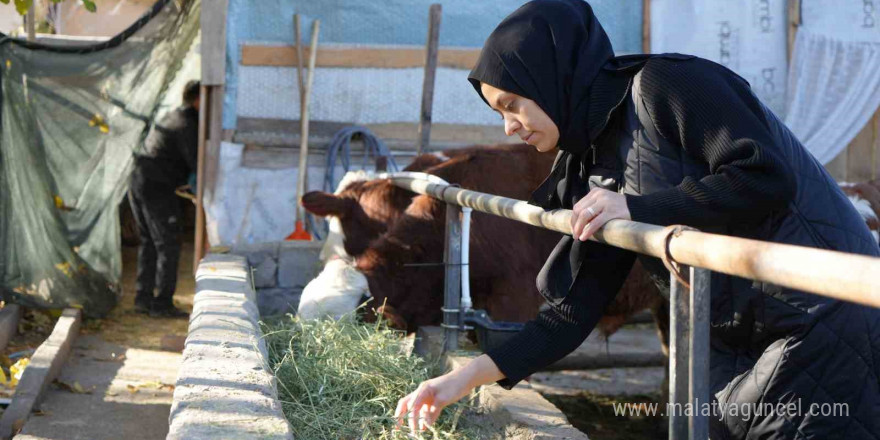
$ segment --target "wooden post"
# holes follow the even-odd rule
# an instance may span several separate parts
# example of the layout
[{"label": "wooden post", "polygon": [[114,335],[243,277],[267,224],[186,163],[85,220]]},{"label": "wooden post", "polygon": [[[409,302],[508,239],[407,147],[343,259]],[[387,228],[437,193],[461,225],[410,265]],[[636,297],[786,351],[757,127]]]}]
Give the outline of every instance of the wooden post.
[{"label": "wooden post", "polygon": [[423,85],[421,108],[417,144],[417,153],[422,154],[426,148],[429,148],[430,142],[430,134],[432,119],[432,110],[435,80],[437,64],[439,39],[439,31],[441,22],[442,8],[441,4],[431,4],[429,11],[429,23],[427,40],[425,70]]},{"label": "wooden post", "polygon": [[203,207],[204,186],[205,178],[205,159],[208,125],[208,115],[210,107],[210,87],[203,84],[200,86],[199,107],[199,118],[197,164],[196,195],[195,203],[196,205],[196,220],[194,246],[193,274],[195,274],[200,261],[204,255],[201,250],[204,248],[205,236],[205,215]]},{"label": "wooden post", "polygon": [[35,41],[35,0],[33,0],[30,5],[28,12],[26,16],[26,21],[27,41],[31,42]]},{"label": "wooden post", "polygon": [[304,211],[301,205],[301,199],[305,191],[306,185],[306,179],[308,164],[308,153],[309,147],[308,143],[309,133],[309,116],[310,92],[312,87],[316,62],[318,37],[320,26],[320,21],[316,19],[313,23],[310,45],[310,50],[307,76],[301,92],[300,139],[299,163],[297,189],[296,218],[297,226],[299,226],[303,220],[304,216]]},{"label": "wooden post", "polygon": [[650,25],[651,17],[651,0],[643,0],[643,9],[642,32],[642,52],[648,54],[646,53],[651,53],[651,23]]},{"label": "wooden post", "polygon": [[787,36],[787,58],[790,62],[793,55],[794,46],[797,30],[801,23],[801,13],[800,8],[801,4],[801,0],[788,0],[788,4],[787,13],[788,17]]},{"label": "wooden post", "polygon": [[210,7],[201,8],[200,22],[201,38],[201,74],[199,136],[199,157],[197,176],[197,204],[193,274],[210,244],[206,238],[206,220],[203,206],[205,201],[212,200],[218,165],[220,146],[223,137],[222,122],[222,112],[225,77],[226,47],[226,18],[229,0],[213,0]]}]

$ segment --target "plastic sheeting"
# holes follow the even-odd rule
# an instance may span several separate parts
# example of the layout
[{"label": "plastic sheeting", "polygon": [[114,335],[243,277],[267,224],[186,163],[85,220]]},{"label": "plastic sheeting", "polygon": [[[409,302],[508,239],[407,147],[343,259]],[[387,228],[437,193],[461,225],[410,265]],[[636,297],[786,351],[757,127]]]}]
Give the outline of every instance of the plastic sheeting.
[{"label": "plastic sheeting", "polygon": [[[314,120],[348,122],[367,124],[394,122],[419,122],[422,84],[424,73],[423,68],[401,69],[358,69],[316,68],[310,106],[310,118]],[[241,66],[239,73],[242,84],[248,84],[246,88],[239,88],[238,107],[238,116],[262,118],[299,119],[299,93],[296,84],[296,69],[264,66]],[[432,112],[432,122],[439,123],[483,125],[496,125],[501,122],[496,113],[489,110],[466,80],[468,71],[448,68],[438,68],[435,83],[436,91]]]},{"label": "plastic sheeting", "polygon": [[[108,42],[90,46],[55,48],[9,40],[0,43],[0,217],[0,283],[5,299],[31,306],[50,307],[82,307],[88,316],[101,316],[115,305],[120,289],[121,263],[118,206],[127,188],[134,150],[139,147],[165,96],[169,93],[179,101],[180,79],[176,74],[198,33],[198,1],[177,3],[163,0],[128,30]],[[178,4],[190,13],[181,15]]]},{"label": "plastic sheeting", "polygon": [[789,79],[787,108],[785,122],[816,158],[824,165],[841,153],[863,128],[880,105],[880,11],[880,0],[870,0],[851,2],[842,2],[831,0],[811,0],[802,4],[802,25],[798,30]]},{"label": "plastic sheeting", "polygon": [[[236,116],[250,113],[250,97],[256,90],[249,81],[254,72],[243,72],[247,67],[240,66],[240,45],[245,42],[293,44],[292,15],[297,12],[303,15],[303,40],[308,41],[312,17],[321,19],[320,44],[416,45],[423,46],[427,35],[428,7],[436,0],[369,0],[354,2],[347,0],[306,1],[302,0],[268,0],[264,1],[230,0],[227,18],[227,57],[223,129],[235,129]],[[525,0],[496,0],[490,1],[448,0],[443,2],[443,14],[440,35],[440,45],[479,48],[497,24],[507,15],[523,4]],[[642,0],[591,0],[591,4],[619,54],[641,52]],[[466,71],[455,75],[441,73],[435,88],[435,109],[441,96],[458,94],[460,90],[475,96],[466,80]],[[419,69],[417,83],[407,80],[414,73],[403,71],[376,77],[383,82],[380,92],[389,93],[390,86],[411,88],[414,95],[420,96],[423,70]],[[319,84],[324,73],[316,71],[312,102],[314,106],[326,96],[361,93],[364,89],[355,89],[356,80],[339,84],[337,91],[325,90],[328,85]],[[482,121],[486,112],[484,107],[473,113],[468,103],[466,109],[456,114],[457,120]],[[268,79],[268,84],[281,84],[291,74],[281,69],[275,71],[276,77]],[[383,114],[388,108],[373,104],[371,115],[382,120],[393,120]],[[286,97],[291,108],[299,107],[292,91]],[[408,121],[418,117],[419,106],[411,114],[395,121]],[[249,100],[244,111],[239,108],[241,99]],[[367,120],[353,119],[346,122],[363,123]],[[450,81],[443,81],[442,75],[448,76]],[[287,114],[280,111],[272,114]]]},{"label": "plastic sheeting", "polygon": [[[293,231],[297,199],[296,188],[298,173],[297,167],[274,169],[244,167],[243,160],[245,145],[222,141],[214,197],[205,204],[208,239],[211,244],[236,245],[281,241]],[[322,188],[325,173],[325,163],[322,155],[310,155],[306,188]],[[335,175],[342,176],[344,172],[341,166],[337,166]]]},{"label": "plastic sheeting", "polygon": [[749,81],[753,90],[760,99],[777,114],[782,115],[785,110],[785,100],[787,69],[786,0],[756,0],[740,1],[718,0],[653,0],[651,4],[651,51],[655,53],[674,52],[691,54],[723,64]]}]

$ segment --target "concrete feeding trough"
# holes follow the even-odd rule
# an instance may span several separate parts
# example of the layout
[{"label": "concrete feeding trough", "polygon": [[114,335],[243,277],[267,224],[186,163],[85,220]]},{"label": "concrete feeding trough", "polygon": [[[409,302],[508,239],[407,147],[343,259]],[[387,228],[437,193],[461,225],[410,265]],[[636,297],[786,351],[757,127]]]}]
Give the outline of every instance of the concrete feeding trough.
[{"label": "concrete feeding trough", "polygon": [[[259,298],[260,288],[255,288],[255,268],[272,266],[265,261],[276,255],[276,286],[262,289],[277,289],[279,283],[294,284],[293,291],[301,280],[308,281],[317,269],[317,244],[274,243],[235,251],[245,255],[223,254],[208,254],[200,264],[196,276],[196,293],[180,371],[173,396],[168,439],[259,438],[272,439],[293,439],[291,429],[281,410],[276,381],[268,365],[268,355],[259,325],[260,315]],[[481,388],[476,400],[476,412],[464,419],[491,431],[487,438],[511,439],[587,439],[586,435],[571,426],[561,412],[526,384],[519,385],[512,391],[506,391],[493,384]],[[461,366],[468,358],[448,355],[445,359],[449,369]],[[439,331],[428,329],[427,337],[416,345],[423,347],[434,343],[430,333]],[[310,273],[307,277],[289,270]]]}]

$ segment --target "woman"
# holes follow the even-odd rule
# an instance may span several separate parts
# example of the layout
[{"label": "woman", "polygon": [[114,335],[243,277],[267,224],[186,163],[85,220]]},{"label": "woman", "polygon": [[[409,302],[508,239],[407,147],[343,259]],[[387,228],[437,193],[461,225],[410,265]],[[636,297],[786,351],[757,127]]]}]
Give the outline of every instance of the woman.
[{"label": "woman", "polygon": [[[637,255],[630,252],[586,240],[610,219],[623,219],[660,225],[683,224],[726,235],[872,255],[880,254],[867,228],[833,180],[778,119],[752,93],[747,82],[722,66],[696,57],[675,54],[614,57],[609,40],[587,4],[579,0],[535,0],[512,13],[491,34],[469,79],[484,101],[503,118],[507,135],[516,134],[540,151],[560,149],[550,177],[533,193],[532,202],[546,209],[572,208],[572,236],[562,238],[537,278],[538,289],[552,307],[530,323],[512,341],[473,360],[464,368],[425,382],[398,403],[396,416],[409,419],[410,429],[423,429],[437,418],[442,408],[469,393],[474,387],[494,381],[508,389],[533,372],[573,351],[588,335],[622,284]],[[880,312],[870,308],[716,273],[711,280],[711,393],[723,411],[714,413],[710,423],[711,438],[879,438],[880,426]],[[771,403],[800,405],[796,414],[758,414],[742,405]],[[639,256],[667,293],[669,275],[657,259]],[[837,417],[809,414],[811,404],[844,404],[848,413]]]}]

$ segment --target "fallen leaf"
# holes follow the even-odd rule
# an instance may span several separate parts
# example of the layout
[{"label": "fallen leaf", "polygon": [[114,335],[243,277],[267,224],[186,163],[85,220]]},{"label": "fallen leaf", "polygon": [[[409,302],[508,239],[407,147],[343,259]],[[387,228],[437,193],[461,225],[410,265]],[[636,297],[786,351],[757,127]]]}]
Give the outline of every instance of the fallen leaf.
[{"label": "fallen leaf", "polygon": [[126,386],[128,390],[131,394],[138,392],[138,387],[134,385],[128,384]]},{"label": "fallen leaf", "polygon": [[72,385],[56,379],[56,380],[52,382],[62,389],[69,392],[79,394],[92,394],[92,390],[87,390],[81,385],[76,380]]}]

